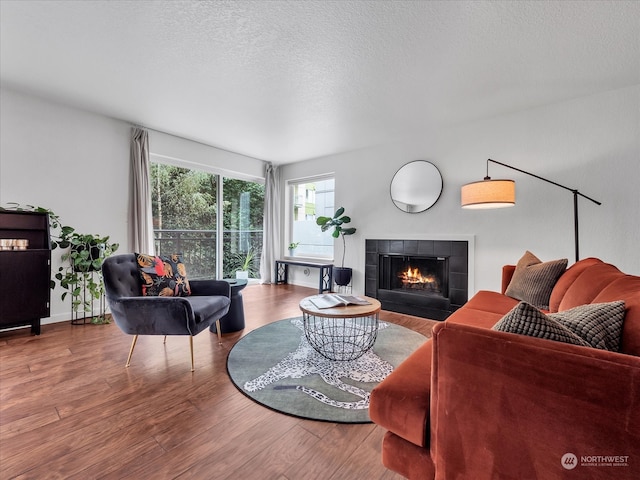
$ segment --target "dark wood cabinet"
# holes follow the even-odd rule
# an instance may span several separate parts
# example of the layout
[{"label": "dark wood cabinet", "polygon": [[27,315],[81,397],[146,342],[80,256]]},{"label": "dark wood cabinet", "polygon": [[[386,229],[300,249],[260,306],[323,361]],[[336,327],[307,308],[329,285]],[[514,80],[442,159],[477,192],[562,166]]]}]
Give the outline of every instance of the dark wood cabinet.
[{"label": "dark wood cabinet", "polygon": [[51,245],[49,230],[49,221],[47,213],[31,212],[0,211],[0,239],[21,239],[29,241],[26,249],[20,250],[5,246],[0,246],[0,329],[30,325],[32,334],[40,335],[41,318],[50,316]]}]

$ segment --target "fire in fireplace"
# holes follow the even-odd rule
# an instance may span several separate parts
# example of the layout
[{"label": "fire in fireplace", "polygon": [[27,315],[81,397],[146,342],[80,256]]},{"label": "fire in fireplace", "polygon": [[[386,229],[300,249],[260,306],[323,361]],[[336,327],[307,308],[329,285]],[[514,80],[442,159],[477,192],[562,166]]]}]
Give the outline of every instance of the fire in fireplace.
[{"label": "fire in fireplace", "polygon": [[403,289],[436,292],[440,291],[438,279],[435,275],[431,274],[423,275],[417,267],[415,268],[410,265],[406,270],[399,273],[398,276],[401,282]]}]

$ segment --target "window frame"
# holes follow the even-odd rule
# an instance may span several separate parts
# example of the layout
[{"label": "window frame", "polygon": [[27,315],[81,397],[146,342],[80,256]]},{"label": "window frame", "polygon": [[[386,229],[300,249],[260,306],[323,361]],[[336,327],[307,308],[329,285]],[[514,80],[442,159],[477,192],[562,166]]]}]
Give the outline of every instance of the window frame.
[{"label": "window frame", "polygon": [[[224,178],[227,178],[265,184],[266,182],[264,177],[258,177],[228,170],[197,162],[189,161],[155,153],[149,153],[149,164],[164,164],[192,170],[199,170],[216,176],[217,192],[217,202],[218,208],[216,216],[216,279],[223,279],[223,264],[224,260],[223,243],[223,235],[220,234],[224,231],[224,217],[221,208],[223,204],[224,194]],[[259,281],[259,279],[250,279],[250,281]]]},{"label": "window frame", "polygon": [[333,202],[335,208],[335,183],[336,177],[335,172],[329,172],[327,173],[290,179],[286,180],[285,201],[285,231],[283,249],[285,253],[284,258],[303,260],[308,259],[313,261],[318,260],[329,261],[333,262],[334,258],[334,250],[332,247],[330,255],[320,255],[308,254],[292,256],[289,254],[288,245],[294,242],[293,236],[294,222],[294,186],[302,184],[320,182],[318,181],[334,180],[334,191]]}]

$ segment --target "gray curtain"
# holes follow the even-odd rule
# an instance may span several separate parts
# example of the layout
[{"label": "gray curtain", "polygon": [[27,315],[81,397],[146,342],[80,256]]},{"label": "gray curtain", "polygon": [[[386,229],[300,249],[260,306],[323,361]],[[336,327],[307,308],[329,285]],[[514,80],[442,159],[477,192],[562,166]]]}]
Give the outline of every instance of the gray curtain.
[{"label": "gray curtain", "polygon": [[261,283],[271,283],[275,282],[274,274],[275,262],[280,257],[281,245],[280,235],[281,229],[281,190],[280,173],[278,167],[268,163],[265,168],[265,187],[264,210],[263,233],[263,245],[260,266]]},{"label": "gray curtain", "polygon": [[148,132],[135,126],[132,130],[131,147],[131,169],[129,223],[130,224],[131,246],[134,252],[154,254],[153,230],[149,173],[149,149]]}]

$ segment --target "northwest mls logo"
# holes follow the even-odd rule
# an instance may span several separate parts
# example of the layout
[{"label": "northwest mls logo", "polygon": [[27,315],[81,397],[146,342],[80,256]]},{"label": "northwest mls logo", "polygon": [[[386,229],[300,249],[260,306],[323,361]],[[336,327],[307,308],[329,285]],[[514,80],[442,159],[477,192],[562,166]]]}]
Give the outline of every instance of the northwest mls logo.
[{"label": "northwest mls logo", "polygon": [[561,460],[561,464],[563,468],[567,470],[571,470],[575,468],[578,464],[576,455],[572,453],[567,453],[562,456]]},{"label": "northwest mls logo", "polygon": [[[626,455],[588,455],[586,456],[581,456],[579,464],[582,467],[629,467],[629,460],[630,456]],[[576,455],[572,453],[565,453],[561,458],[561,464],[564,469],[571,470],[578,466],[578,459]]]}]

